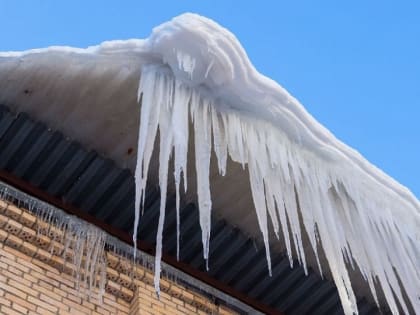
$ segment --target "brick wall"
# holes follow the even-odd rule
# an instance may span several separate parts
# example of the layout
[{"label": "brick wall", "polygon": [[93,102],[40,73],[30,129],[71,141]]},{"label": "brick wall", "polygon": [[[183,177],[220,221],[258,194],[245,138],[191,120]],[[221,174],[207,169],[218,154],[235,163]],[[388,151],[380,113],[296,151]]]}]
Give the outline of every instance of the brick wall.
[{"label": "brick wall", "polygon": [[102,304],[95,298],[88,299],[83,298],[75,288],[75,282],[73,278],[67,274],[61,273],[55,268],[37,259],[32,258],[6,245],[2,245],[0,249],[0,314],[43,314],[47,315],[54,314],[128,314],[130,309],[130,303],[119,298],[109,293],[105,293]]},{"label": "brick wall", "polygon": [[157,299],[153,285],[153,275],[151,271],[141,266],[136,266],[133,277],[132,263],[113,253],[107,253],[106,285],[102,300],[95,295],[89,297],[83,287],[79,287],[73,275],[74,267],[63,259],[63,245],[57,242],[60,230],[51,228],[52,233],[45,235],[39,233],[37,228],[45,223],[24,209],[19,208],[7,202],[0,201],[0,314],[72,314],[131,314],[237,314],[226,306],[216,305],[208,298],[181,285],[167,279],[161,279],[161,297]]}]

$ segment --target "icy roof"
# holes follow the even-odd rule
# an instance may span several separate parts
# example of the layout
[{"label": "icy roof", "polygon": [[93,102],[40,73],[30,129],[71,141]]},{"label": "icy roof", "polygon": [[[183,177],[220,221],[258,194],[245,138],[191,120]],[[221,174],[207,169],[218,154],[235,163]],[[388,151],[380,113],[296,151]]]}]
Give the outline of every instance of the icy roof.
[{"label": "icy roof", "polygon": [[[10,63],[21,68],[21,76],[34,70],[33,64],[43,65],[45,73],[57,74],[66,61],[82,73],[92,71],[92,63],[103,73],[119,68],[119,75],[140,77],[138,96],[141,106],[136,175],[137,192],[136,196],[137,220],[146,184],[151,156],[159,128],[159,180],[162,203],[156,255],[156,289],[158,284],[162,232],[170,155],[174,154],[174,171],[177,197],[182,184],[187,189],[186,178],[190,115],[194,126],[192,130],[195,140],[195,160],[198,200],[203,238],[204,258],[208,258],[212,201],[210,191],[210,155],[215,152],[220,173],[225,175],[228,157],[248,168],[252,195],[260,229],[266,245],[268,265],[271,269],[268,223],[270,219],[276,235],[282,234],[290,258],[294,249],[302,264],[306,267],[305,251],[302,242],[303,226],[316,255],[322,246],[347,315],[357,311],[356,301],[351,285],[346,262],[357,263],[375,298],[378,281],[392,312],[398,313],[397,299],[407,314],[407,300],[417,310],[419,306],[420,279],[418,234],[420,223],[420,203],[410,191],[364,159],[360,154],[337,139],[311,116],[298,101],[277,83],[257,72],[235,36],[211,20],[194,14],[184,14],[154,29],[150,37],[144,40],[112,41],[85,49],[66,47],[53,47],[22,52],[0,53],[0,67],[11,72]],[[124,82],[116,79],[114,88]],[[66,72],[59,74],[65,77],[72,74]],[[403,290],[407,293],[408,300],[403,297]]]}]

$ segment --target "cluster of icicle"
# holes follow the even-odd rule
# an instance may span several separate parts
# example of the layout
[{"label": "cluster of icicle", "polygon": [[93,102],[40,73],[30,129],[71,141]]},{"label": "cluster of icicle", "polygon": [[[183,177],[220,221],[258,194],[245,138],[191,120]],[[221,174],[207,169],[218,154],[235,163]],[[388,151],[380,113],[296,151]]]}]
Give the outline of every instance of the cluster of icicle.
[{"label": "cluster of icicle", "polygon": [[[100,229],[74,216],[69,215],[58,209],[41,201],[35,199],[5,184],[0,182],[0,196],[1,200],[9,200],[18,204],[18,206],[26,208],[38,218],[37,229],[38,237],[45,236],[52,238],[48,249],[51,254],[60,255],[64,259],[64,264],[63,268],[69,267],[75,280],[77,291],[90,297],[95,297],[101,299],[105,291],[107,261],[105,253],[105,244],[107,237],[106,233]],[[63,245],[63,249],[57,249],[55,245],[57,243]]]},{"label": "cluster of icicle", "polygon": [[406,315],[409,307],[403,295],[403,288],[414,309],[419,309],[420,276],[418,267],[419,251],[415,242],[392,213],[393,208],[402,206],[392,190],[378,198],[376,183],[352,165],[327,161],[292,141],[283,131],[261,120],[244,115],[232,110],[196,89],[185,85],[166,69],[151,65],[142,68],[138,95],[141,106],[141,114],[138,145],[138,160],[135,176],[137,189],[136,202],[135,231],[137,231],[140,210],[144,201],[147,177],[155,140],[159,133],[159,181],[161,197],[155,261],[155,287],[158,294],[162,248],[162,237],[164,221],[170,158],[174,158],[174,174],[176,191],[177,235],[179,239],[179,206],[181,180],[186,191],[187,187],[186,177],[190,117],[194,127],[196,177],[199,212],[204,258],[208,259],[210,236],[211,199],[209,173],[210,157],[214,149],[220,174],[225,175],[227,158],[247,166],[253,199],[266,250],[268,268],[271,272],[268,221],[270,219],[277,237],[282,233],[290,260],[292,265],[292,246],[296,251],[299,262],[307,269],[302,240],[301,222],[306,232],[322,273],[318,257],[321,243],[346,314],[358,314],[355,294],[352,288],[346,264],[357,264],[369,286],[377,303],[377,284],[381,287],[391,310],[394,314],[398,313],[398,301]]},{"label": "cluster of icicle", "polygon": [[[18,207],[26,209],[37,217],[37,237],[45,236],[52,239],[47,250],[53,255],[61,255],[64,261],[63,269],[70,269],[75,281],[75,286],[80,295],[101,300],[105,292],[105,287],[107,279],[106,270],[108,265],[107,252],[120,258],[120,264],[132,279],[137,278],[136,267],[141,266],[148,270],[153,270],[154,264],[153,257],[137,250],[135,260],[133,254],[133,247],[108,234],[101,229],[75,216],[68,214],[62,210],[42,201],[0,181],[0,199],[16,204]],[[163,276],[167,279],[177,283],[180,272],[171,267],[166,265]],[[196,281],[193,285],[200,289],[200,285]],[[56,244],[63,245],[57,249]]]},{"label": "cluster of icicle", "polygon": [[[27,195],[1,182],[0,183],[0,196],[1,200],[9,200],[15,203],[20,207],[26,208],[38,218],[37,229],[38,236],[46,236],[52,239],[47,250],[53,255],[61,255],[64,261],[64,268],[70,268],[75,281],[77,291],[89,297],[93,297],[101,299],[105,291],[107,263],[105,249],[105,244],[109,242],[109,236],[102,230],[74,216],[69,215],[62,211],[52,206]],[[63,249],[57,249],[55,243],[63,245]]]}]

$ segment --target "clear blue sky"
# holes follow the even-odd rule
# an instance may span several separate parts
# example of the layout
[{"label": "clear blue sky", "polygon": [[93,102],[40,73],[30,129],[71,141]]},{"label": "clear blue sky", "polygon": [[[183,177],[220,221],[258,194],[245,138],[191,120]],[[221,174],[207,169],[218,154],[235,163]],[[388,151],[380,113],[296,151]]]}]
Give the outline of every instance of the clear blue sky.
[{"label": "clear blue sky", "polygon": [[0,50],[18,50],[55,45],[67,45],[83,47],[112,39],[141,38],[147,37],[153,27],[179,14],[189,11],[208,16],[231,30],[240,40],[259,71],[279,82],[304,104],[308,111],[331,130],[337,137],[358,150],[372,162],[412,190],[420,198],[420,1],[319,1],[253,1],[223,0],[201,1],[196,0],[162,1],[157,0],[111,1],[0,0]]}]

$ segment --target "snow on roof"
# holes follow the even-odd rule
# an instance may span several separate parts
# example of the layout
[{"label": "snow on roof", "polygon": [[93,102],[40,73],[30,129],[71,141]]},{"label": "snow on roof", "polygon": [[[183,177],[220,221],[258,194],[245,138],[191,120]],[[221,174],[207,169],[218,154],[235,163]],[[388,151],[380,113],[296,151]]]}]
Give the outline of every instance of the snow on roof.
[{"label": "snow on roof", "polygon": [[163,227],[170,158],[174,155],[174,171],[179,213],[180,186],[187,188],[186,177],[190,118],[194,125],[196,178],[204,256],[208,258],[210,235],[210,220],[212,205],[209,174],[210,156],[215,151],[220,172],[225,175],[228,156],[248,169],[252,195],[260,229],[266,246],[268,265],[271,269],[268,224],[269,219],[277,235],[282,233],[290,259],[294,248],[300,261],[306,269],[306,261],[302,243],[303,225],[316,256],[322,246],[346,314],[357,313],[357,307],[348,272],[348,262],[357,264],[369,286],[375,299],[378,282],[393,313],[398,313],[398,302],[407,314],[410,302],[415,310],[419,309],[420,276],[419,257],[420,203],[410,191],[370,163],[357,152],[338,140],[309,114],[301,104],[276,82],[258,73],[249,60],[244,50],[234,35],[211,20],[194,14],[184,14],[154,29],[150,37],[144,40],[111,41],[85,49],[66,47],[53,47],[22,52],[0,53],[0,70],[2,63],[38,56],[47,67],[55,68],[58,56],[63,59],[80,60],[80,66],[88,60],[106,57],[100,67],[117,66],[126,58],[137,65],[128,71],[139,71],[138,99],[141,105],[136,176],[136,225],[145,189],[151,156],[159,129],[159,182],[161,190],[161,204],[156,255],[156,288],[158,292]]}]

